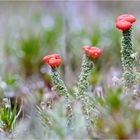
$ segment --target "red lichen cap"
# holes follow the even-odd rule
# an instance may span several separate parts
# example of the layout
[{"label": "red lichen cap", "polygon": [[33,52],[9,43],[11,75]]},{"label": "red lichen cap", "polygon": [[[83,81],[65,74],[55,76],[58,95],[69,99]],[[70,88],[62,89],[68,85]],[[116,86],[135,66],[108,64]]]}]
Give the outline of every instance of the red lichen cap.
[{"label": "red lichen cap", "polygon": [[53,54],[51,55],[50,55],[43,57],[43,61],[46,62],[50,62],[48,61],[52,58],[60,59],[60,56],[57,54]]},{"label": "red lichen cap", "polygon": [[116,23],[116,28],[120,29],[121,30],[125,30],[129,29],[132,25],[130,22],[123,20],[121,20]]},{"label": "red lichen cap", "polygon": [[92,57],[95,58],[99,57],[100,56],[102,52],[101,49],[100,49],[96,47],[84,46],[83,48],[87,55]]},{"label": "red lichen cap", "polygon": [[62,63],[61,59],[51,58],[48,63],[51,67],[56,67],[62,64]]},{"label": "red lichen cap", "polygon": [[116,27],[121,30],[126,30],[130,28],[131,28],[132,24],[132,23],[136,21],[136,19],[133,15],[127,14],[122,14],[124,15],[120,15],[116,20]]},{"label": "red lichen cap", "polygon": [[119,16],[118,17],[116,21],[117,22],[121,20],[124,20],[129,22],[132,23],[136,21],[136,18],[132,15],[128,14],[124,14]]},{"label": "red lichen cap", "polygon": [[82,48],[86,51],[88,51],[90,48],[90,46],[87,45]]},{"label": "red lichen cap", "polygon": [[51,55],[50,55],[43,57],[42,61],[43,59],[43,61],[48,63],[51,67],[56,67],[62,64],[62,62],[60,56],[57,54],[53,54]]}]

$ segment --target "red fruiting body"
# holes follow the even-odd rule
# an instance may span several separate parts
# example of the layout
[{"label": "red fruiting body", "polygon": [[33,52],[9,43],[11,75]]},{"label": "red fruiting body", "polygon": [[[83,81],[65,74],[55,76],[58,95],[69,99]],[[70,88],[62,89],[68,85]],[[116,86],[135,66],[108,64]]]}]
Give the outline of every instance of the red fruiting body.
[{"label": "red fruiting body", "polygon": [[44,63],[45,62],[50,62],[48,61],[52,58],[60,59],[60,56],[57,54],[54,54],[46,56],[43,58]]},{"label": "red fruiting body", "polygon": [[132,24],[132,23],[136,21],[136,19],[133,15],[125,14],[123,15],[121,15],[117,18],[116,23],[116,27],[121,30],[126,30],[130,28],[131,28]]},{"label": "red fruiting body", "polygon": [[130,22],[122,20],[121,20],[116,23],[116,27],[121,30],[125,30],[129,29],[132,25]]},{"label": "red fruiting body", "polygon": [[136,21],[136,18],[132,15],[126,14],[122,14],[124,15],[120,15],[117,19],[116,22],[121,21],[119,20],[124,20],[129,22],[132,23]]},{"label": "red fruiting body", "polygon": [[61,59],[51,58],[48,63],[51,67],[55,67],[61,65],[62,63]]},{"label": "red fruiting body", "polygon": [[51,55],[46,56],[42,59],[45,63],[46,62],[52,67],[56,67],[62,64],[62,62],[60,56],[57,54],[53,54]]},{"label": "red fruiting body", "polygon": [[95,58],[99,57],[101,55],[102,51],[98,48],[96,47],[84,46],[83,48],[87,55],[92,57]]},{"label": "red fruiting body", "polygon": [[90,48],[90,46],[85,46],[82,48],[86,51],[88,51]]}]

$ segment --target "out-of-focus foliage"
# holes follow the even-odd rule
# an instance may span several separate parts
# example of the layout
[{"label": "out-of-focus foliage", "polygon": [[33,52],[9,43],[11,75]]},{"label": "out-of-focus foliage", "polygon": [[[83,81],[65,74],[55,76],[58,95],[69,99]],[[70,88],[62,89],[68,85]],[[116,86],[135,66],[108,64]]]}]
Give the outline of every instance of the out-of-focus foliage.
[{"label": "out-of-focus foliage", "polygon": [[4,98],[1,106],[0,113],[0,118],[1,116],[0,121],[0,127],[3,133],[4,132],[8,132],[10,133],[14,128],[16,123],[17,117],[18,119],[17,112],[17,103],[16,101],[13,107],[13,108],[12,110],[12,105],[10,99],[6,98]]}]

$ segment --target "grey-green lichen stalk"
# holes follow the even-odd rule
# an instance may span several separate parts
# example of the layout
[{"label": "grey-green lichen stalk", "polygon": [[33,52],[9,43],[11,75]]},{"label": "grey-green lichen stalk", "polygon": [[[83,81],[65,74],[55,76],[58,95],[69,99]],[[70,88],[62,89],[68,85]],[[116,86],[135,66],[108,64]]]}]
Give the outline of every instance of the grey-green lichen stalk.
[{"label": "grey-green lichen stalk", "polygon": [[85,54],[84,54],[82,62],[82,64],[80,78],[78,84],[78,93],[77,95],[81,102],[83,110],[84,115],[85,113],[86,119],[87,120],[90,122],[90,112],[89,103],[89,99],[87,95],[88,87],[89,87],[89,83],[88,81],[89,75],[94,66],[93,60],[92,62],[90,59],[90,57]]},{"label": "grey-green lichen stalk", "polygon": [[133,50],[132,35],[132,28],[130,28],[127,30],[122,31],[121,49],[121,58],[123,69],[123,74],[124,86],[128,89],[130,89],[132,87],[136,80],[135,67],[134,68],[135,64],[135,57],[133,57]]},{"label": "grey-green lichen stalk", "polygon": [[53,89],[57,92],[64,96],[67,102],[67,113],[68,121],[67,125],[69,126],[70,122],[71,124],[72,114],[72,108],[70,104],[69,94],[67,89],[63,81],[63,79],[62,81],[59,73],[57,69],[57,67],[52,67],[52,72],[51,76],[53,84]]}]

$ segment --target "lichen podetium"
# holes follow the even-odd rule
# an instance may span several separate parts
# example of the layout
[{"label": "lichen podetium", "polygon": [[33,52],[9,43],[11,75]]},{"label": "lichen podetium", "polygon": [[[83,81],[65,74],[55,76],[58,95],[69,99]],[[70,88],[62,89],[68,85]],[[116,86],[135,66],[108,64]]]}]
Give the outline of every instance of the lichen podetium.
[{"label": "lichen podetium", "polygon": [[70,104],[69,95],[68,91],[63,81],[63,79],[62,81],[58,70],[59,69],[57,69],[60,64],[61,66],[62,62],[60,56],[58,54],[54,54],[46,56],[43,59],[43,61],[49,63],[47,64],[51,66],[52,73],[51,76],[53,85],[53,89],[57,92],[64,96],[66,101],[66,112],[67,110],[66,115],[68,119],[67,126],[70,126],[72,118],[72,108]]},{"label": "lichen podetium", "polygon": [[67,111],[67,115],[68,119],[67,126],[69,126],[71,122],[72,118],[72,108],[70,104],[69,95],[68,91],[63,81],[60,76],[60,74],[57,69],[56,67],[52,67],[52,72],[51,76],[53,85],[53,89],[57,92],[58,92],[65,97],[67,105],[66,107]]},{"label": "lichen podetium", "polygon": [[116,27],[120,30],[122,30],[121,48],[121,58],[123,70],[123,80],[124,92],[131,92],[131,90],[133,86],[136,81],[135,63],[135,57],[132,55],[134,54],[133,51],[132,32],[132,23],[136,21],[136,19],[133,15],[125,14],[123,15],[121,15],[117,18],[116,23]]},{"label": "lichen podetium", "polygon": [[88,95],[87,96],[88,87],[89,89],[89,84],[88,79],[91,71],[94,67],[94,63],[93,60],[101,55],[101,50],[99,48],[95,47],[88,46],[84,46],[83,48],[85,52],[85,54],[83,56],[82,64],[81,69],[81,73],[79,78],[77,96],[80,100],[82,105],[83,112],[85,116],[86,121],[87,119],[88,125],[87,123],[88,127],[89,127],[92,122],[91,115],[90,117],[91,112],[91,108]]},{"label": "lichen podetium", "polygon": [[125,86],[127,88],[131,88],[133,84],[134,84],[136,80],[135,67],[134,68],[135,64],[135,57],[132,57],[133,51],[132,35],[132,28],[130,28],[127,30],[122,31],[121,49],[121,58],[123,69],[124,87]]},{"label": "lichen podetium", "polygon": [[86,119],[86,120],[90,121],[90,110],[88,104],[89,100],[87,94],[88,89],[89,85],[88,79],[89,77],[89,75],[94,66],[93,62],[89,59],[91,58],[85,54],[84,53],[82,64],[80,78],[78,84],[78,95],[77,95],[81,102],[83,110],[84,115],[85,113]]}]

